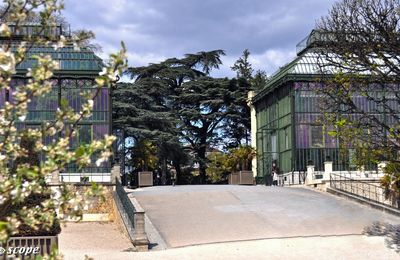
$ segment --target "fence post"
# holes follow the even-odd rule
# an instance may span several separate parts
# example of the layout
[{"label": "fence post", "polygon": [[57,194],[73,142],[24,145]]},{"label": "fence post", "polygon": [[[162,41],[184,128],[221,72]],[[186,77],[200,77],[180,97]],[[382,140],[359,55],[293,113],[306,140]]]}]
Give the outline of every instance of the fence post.
[{"label": "fence post", "polygon": [[377,166],[379,167],[377,167],[378,169],[378,176],[383,176],[384,174],[384,169],[387,165],[387,163],[385,162],[380,162]]},{"label": "fence post", "polygon": [[145,213],[143,212],[135,212],[134,221],[135,228],[134,231],[133,243],[139,252],[146,251],[148,251],[149,241],[146,234],[145,229]]},{"label": "fence post", "polygon": [[111,172],[111,179],[112,183],[116,184],[116,181],[120,181],[118,182],[121,183],[120,168],[120,165],[118,164],[116,164],[112,167]]},{"label": "fence post", "polygon": [[323,180],[328,181],[330,180],[330,176],[332,172],[333,166],[333,162],[331,161],[327,161],[325,162],[324,163],[324,169]]},{"label": "fence post", "polygon": [[132,202],[132,203],[135,209],[134,220],[134,225],[133,244],[137,249],[140,252],[144,251],[148,251],[149,246],[149,242],[145,229],[145,212],[137,201],[133,197]]},{"label": "fence post", "polygon": [[307,174],[306,181],[306,185],[312,184],[312,183],[314,179],[314,165],[308,165],[307,168]]},{"label": "fence post", "polygon": [[52,172],[51,181],[52,184],[59,184],[60,182],[60,174],[58,170],[56,170]]},{"label": "fence post", "polygon": [[361,166],[360,166],[358,170],[359,172],[360,178],[362,178],[366,176],[365,173],[365,166],[363,165]]}]

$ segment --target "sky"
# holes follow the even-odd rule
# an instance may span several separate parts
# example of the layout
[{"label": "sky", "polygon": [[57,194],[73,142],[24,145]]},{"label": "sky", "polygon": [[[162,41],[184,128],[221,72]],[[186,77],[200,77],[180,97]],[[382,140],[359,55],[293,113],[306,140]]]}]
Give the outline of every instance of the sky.
[{"label": "sky", "polygon": [[249,49],[251,54],[250,60],[255,70],[260,69],[266,71],[269,76],[296,56],[296,44],[306,37],[315,26],[317,20],[328,13],[335,0],[83,0],[65,0],[65,9],[64,14],[72,29],[85,29],[92,30],[96,35],[96,43],[102,46],[102,52],[98,55],[105,59],[108,54],[117,51],[120,47],[120,42],[124,41],[128,51],[129,67],[142,66],[152,63],[156,63],[171,57],[181,57],[185,54],[220,49],[225,51],[226,55],[223,59],[223,65],[219,70],[212,73],[215,77],[232,77],[236,75],[230,68],[233,64],[242,54],[244,49]]}]

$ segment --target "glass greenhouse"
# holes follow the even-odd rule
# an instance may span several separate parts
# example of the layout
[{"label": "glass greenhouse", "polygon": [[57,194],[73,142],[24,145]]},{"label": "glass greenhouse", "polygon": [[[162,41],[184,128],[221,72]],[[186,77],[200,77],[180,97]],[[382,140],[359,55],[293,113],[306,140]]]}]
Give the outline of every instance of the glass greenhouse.
[{"label": "glass greenhouse", "polygon": [[[266,87],[255,96],[252,101],[256,112],[256,137],[257,159],[257,173],[256,177],[257,183],[264,183],[266,175],[271,173],[273,161],[276,161],[282,173],[306,171],[308,163],[312,163],[317,171],[324,170],[324,161],[333,161],[333,171],[350,170],[356,167],[351,162],[355,151],[349,148],[345,154],[339,151],[339,141],[327,133],[331,130],[321,123],[322,113],[318,105],[320,97],[313,90],[324,86],[317,80],[321,75],[316,54],[312,52],[313,43],[320,40],[314,32],[297,46],[298,55],[293,61],[283,67],[272,76]],[[368,101],[366,97],[354,95],[353,99],[357,105],[363,107],[364,111],[377,113],[376,104]],[[384,85],[380,83],[379,87],[375,86],[373,91],[385,89]],[[395,102],[394,110],[400,111],[399,103]],[[369,170],[373,170],[377,165],[369,165]]]},{"label": "glass greenhouse", "polygon": [[[81,105],[84,101],[81,92],[90,92],[95,93],[96,89],[94,80],[103,67],[103,61],[90,50],[85,48],[77,49],[71,46],[56,49],[51,47],[41,46],[33,46],[29,50],[24,61],[17,66],[17,72],[11,83],[11,87],[10,91],[4,90],[0,93],[0,107],[4,106],[4,102],[8,101],[12,102],[15,90],[20,85],[25,84],[28,79],[26,78],[27,69],[34,67],[36,62],[32,57],[34,55],[50,55],[55,61],[59,63],[59,70],[56,70],[52,79],[53,88],[51,92],[45,96],[31,100],[28,107],[29,112],[27,118],[22,122],[18,122],[17,128],[21,129],[26,128],[35,128],[40,126],[43,122],[53,120],[57,109],[60,105],[61,100],[66,99],[70,107],[78,111],[81,109]],[[77,135],[71,142],[72,148],[79,144],[90,142],[111,133],[111,103],[109,89],[105,88],[101,89],[94,101],[93,112],[92,116],[84,120],[78,127]],[[74,175],[78,176],[73,181],[82,181],[83,173],[95,173],[100,176],[106,173],[110,173],[110,163],[105,163],[99,167],[95,165],[80,170],[74,165],[69,165],[61,175],[64,179]],[[22,39],[21,35],[31,34],[35,32],[35,26],[31,25],[24,25],[14,39],[15,47]],[[62,35],[69,36],[60,25],[51,32],[57,36]],[[51,142],[53,140],[44,140],[45,143]]]}]

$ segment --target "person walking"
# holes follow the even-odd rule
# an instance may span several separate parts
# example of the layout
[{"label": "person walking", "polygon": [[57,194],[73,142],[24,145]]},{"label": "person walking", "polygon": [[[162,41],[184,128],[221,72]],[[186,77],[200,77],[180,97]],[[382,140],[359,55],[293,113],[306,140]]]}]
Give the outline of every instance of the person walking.
[{"label": "person walking", "polygon": [[278,186],[278,175],[279,169],[276,163],[276,161],[274,161],[272,165],[272,185],[274,186]]},{"label": "person walking", "polygon": [[278,175],[276,171],[273,171],[273,186],[278,186]]},{"label": "person walking", "polygon": [[171,169],[171,177],[172,185],[175,186],[177,177],[177,172],[174,166],[172,166]]}]

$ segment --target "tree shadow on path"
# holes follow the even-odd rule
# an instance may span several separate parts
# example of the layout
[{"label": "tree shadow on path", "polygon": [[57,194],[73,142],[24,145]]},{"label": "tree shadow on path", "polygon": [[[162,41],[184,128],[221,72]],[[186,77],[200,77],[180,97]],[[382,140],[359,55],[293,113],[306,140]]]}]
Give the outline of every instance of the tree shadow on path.
[{"label": "tree shadow on path", "polygon": [[364,234],[368,236],[380,236],[385,237],[385,242],[387,246],[388,247],[395,250],[398,253],[400,253],[400,225],[395,225],[387,223],[379,222],[374,222],[371,226],[365,227],[363,233]]}]

